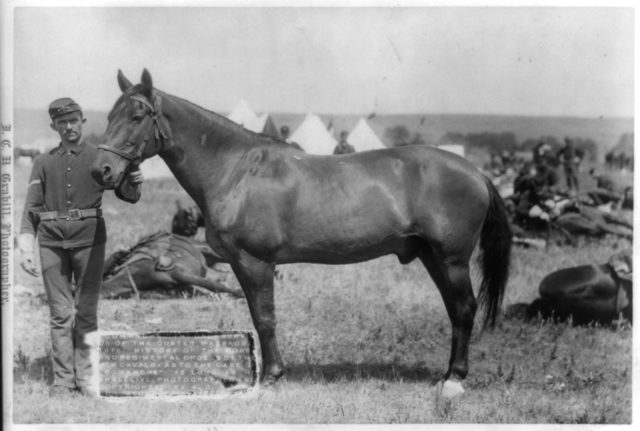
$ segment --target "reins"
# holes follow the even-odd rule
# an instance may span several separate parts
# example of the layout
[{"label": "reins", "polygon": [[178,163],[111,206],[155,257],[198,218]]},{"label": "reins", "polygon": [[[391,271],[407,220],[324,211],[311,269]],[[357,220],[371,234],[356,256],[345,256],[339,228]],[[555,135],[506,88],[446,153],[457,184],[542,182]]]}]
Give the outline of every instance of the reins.
[{"label": "reins", "polygon": [[[166,150],[165,146],[170,140],[169,136],[162,127],[160,123],[160,118],[162,117],[161,106],[161,98],[155,95],[153,106],[145,97],[135,94],[129,97],[141,103],[149,109],[149,117],[153,123],[154,137],[155,141],[160,143],[160,152]],[[142,160],[142,156],[149,141],[149,134],[146,134],[142,142],[134,153],[130,153],[114,147],[103,144],[98,145],[99,149],[111,152],[127,160],[132,163],[139,164]],[[133,145],[137,144],[136,139],[138,134],[136,133],[133,140],[129,138],[128,143]]]}]

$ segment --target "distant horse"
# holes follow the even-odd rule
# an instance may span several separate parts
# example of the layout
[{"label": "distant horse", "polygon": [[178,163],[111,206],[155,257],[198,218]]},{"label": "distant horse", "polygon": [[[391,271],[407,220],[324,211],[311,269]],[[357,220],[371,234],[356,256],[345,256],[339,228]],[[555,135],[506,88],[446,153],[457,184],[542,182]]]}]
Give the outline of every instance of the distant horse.
[{"label": "distant horse", "polygon": [[41,152],[39,149],[34,149],[20,148],[16,147],[14,150],[14,161],[18,161],[19,158],[24,157],[29,158],[32,162],[39,154],[40,156]]},{"label": "distant horse", "polygon": [[109,299],[139,296],[141,292],[147,292],[151,291],[167,293],[197,286],[215,293],[228,293],[236,297],[243,297],[242,292],[230,288],[213,280],[209,269],[217,260],[216,256],[209,250],[208,246],[199,244],[191,239],[161,231],[143,238],[130,249],[117,251],[107,259],[103,273],[103,282],[101,290],[101,297]]},{"label": "distant horse", "polygon": [[154,88],[150,74],[145,69],[140,84],[134,86],[119,71],[118,81],[122,94],[109,114],[105,139],[93,168],[93,175],[99,183],[108,188],[117,186],[127,171],[147,158],[159,154],[203,213],[207,241],[215,253],[231,266],[243,289],[260,342],[264,366],[263,384],[273,384],[284,372],[277,343],[274,295],[274,272],[277,264],[300,262],[331,264],[351,264],[394,253],[403,265],[417,258],[422,261],[440,291],[452,324],[451,356],[442,387],[442,396],[453,396],[464,391],[461,382],[468,374],[468,347],[477,305],[469,274],[469,263],[476,244],[480,243],[483,280],[479,289],[479,302],[486,307],[484,326],[495,323],[507,281],[510,257],[511,234],[503,202],[492,183],[466,160],[448,152],[421,145],[361,152],[338,157],[305,154],[278,140],[248,131],[222,116]]}]

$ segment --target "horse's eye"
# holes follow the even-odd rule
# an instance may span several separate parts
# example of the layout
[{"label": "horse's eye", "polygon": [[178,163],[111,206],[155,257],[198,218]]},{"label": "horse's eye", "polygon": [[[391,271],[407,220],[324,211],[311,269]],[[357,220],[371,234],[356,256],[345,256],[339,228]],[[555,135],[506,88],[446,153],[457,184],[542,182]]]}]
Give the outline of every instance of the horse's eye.
[{"label": "horse's eye", "polygon": [[130,121],[133,123],[137,123],[141,122],[144,117],[143,115],[134,115],[136,116],[132,117]]}]

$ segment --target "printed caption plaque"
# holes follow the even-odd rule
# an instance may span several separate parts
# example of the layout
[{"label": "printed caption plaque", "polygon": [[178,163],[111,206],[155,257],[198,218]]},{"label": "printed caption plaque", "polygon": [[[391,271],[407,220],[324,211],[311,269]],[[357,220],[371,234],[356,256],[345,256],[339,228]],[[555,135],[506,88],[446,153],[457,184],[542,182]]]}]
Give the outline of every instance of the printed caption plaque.
[{"label": "printed caption plaque", "polygon": [[253,332],[245,331],[218,331],[214,332],[160,332],[140,334],[130,333],[104,333],[100,336],[98,361],[99,367],[99,394],[103,397],[175,397],[188,396],[221,398],[238,393],[248,393],[257,388],[259,377],[259,357],[256,351],[256,339]]}]

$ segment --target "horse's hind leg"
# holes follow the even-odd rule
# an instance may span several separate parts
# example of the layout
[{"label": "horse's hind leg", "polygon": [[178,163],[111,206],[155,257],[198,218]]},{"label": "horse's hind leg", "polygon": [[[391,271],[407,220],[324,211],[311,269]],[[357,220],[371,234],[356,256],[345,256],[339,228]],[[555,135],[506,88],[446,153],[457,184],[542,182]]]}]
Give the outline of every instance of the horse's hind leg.
[{"label": "horse's hind leg", "polygon": [[263,361],[263,385],[269,385],[275,382],[283,373],[283,367],[276,339],[276,325],[274,295],[274,265],[268,263],[241,252],[240,256],[231,265],[234,272],[243,289],[249,308],[255,328],[259,337]]},{"label": "horse's hind leg", "polygon": [[469,256],[452,256],[442,257],[430,251],[420,253],[420,258],[434,281],[440,292],[452,325],[452,335],[450,357],[448,369],[445,375],[445,385],[449,386],[450,396],[464,392],[460,382],[468,375],[468,347],[477,307],[477,303],[473,293],[469,272]]}]

